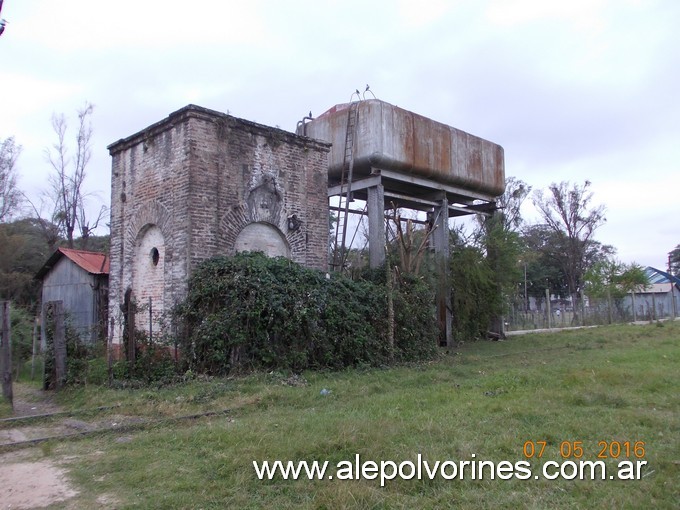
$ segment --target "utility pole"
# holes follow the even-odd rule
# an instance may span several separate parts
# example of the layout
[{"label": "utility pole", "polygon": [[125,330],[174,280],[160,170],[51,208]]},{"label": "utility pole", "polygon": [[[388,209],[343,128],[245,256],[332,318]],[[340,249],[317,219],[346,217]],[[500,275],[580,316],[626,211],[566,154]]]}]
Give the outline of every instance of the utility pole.
[{"label": "utility pole", "polygon": [[11,354],[11,330],[10,305],[10,301],[1,301],[0,306],[0,377],[2,381],[2,394],[13,409],[12,371]]},{"label": "utility pole", "polygon": [[671,287],[670,287],[672,302],[672,310],[671,319],[675,321],[676,315],[676,308],[675,285],[672,270],[671,255],[669,252],[668,257],[668,270]]},{"label": "utility pole", "polygon": [[525,260],[524,265],[524,301],[525,315],[528,311],[529,305],[527,297],[527,265]]}]

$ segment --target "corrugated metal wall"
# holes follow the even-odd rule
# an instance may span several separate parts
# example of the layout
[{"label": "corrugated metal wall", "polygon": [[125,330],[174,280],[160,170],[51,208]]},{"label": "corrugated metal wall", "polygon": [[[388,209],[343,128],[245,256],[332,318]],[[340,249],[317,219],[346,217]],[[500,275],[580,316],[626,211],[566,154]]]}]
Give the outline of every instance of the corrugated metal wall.
[{"label": "corrugated metal wall", "polygon": [[51,301],[62,301],[70,321],[71,326],[78,331],[83,341],[94,342],[98,336],[98,328],[100,317],[98,307],[98,294],[102,279],[90,274],[64,256],[45,277],[43,281],[42,295],[43,317],[45,305]]}]

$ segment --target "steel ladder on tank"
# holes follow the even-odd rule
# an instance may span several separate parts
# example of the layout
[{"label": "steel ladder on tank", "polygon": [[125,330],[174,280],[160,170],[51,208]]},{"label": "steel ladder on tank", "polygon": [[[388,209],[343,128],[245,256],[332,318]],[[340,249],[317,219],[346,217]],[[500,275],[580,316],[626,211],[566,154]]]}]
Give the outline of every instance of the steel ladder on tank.
[{"label": "steel ladder on tank", "polygon": [[359,101],[355,101],[350,104],[348,114],[343,163],[341,174],[337,224],[336,224],[333,258],[331,266],[333,271],[343,271],[350,250],[345,246],[349,213],[349,205],[352,200],[352,186],[354,159],[354,144],[358,122],[359,108]]}]

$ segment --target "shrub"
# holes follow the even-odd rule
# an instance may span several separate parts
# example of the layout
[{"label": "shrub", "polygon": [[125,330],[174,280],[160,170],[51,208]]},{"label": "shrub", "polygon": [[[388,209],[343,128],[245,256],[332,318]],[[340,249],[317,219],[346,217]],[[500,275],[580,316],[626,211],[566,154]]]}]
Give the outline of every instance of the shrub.
[{"label": "shrub", "polygon": [[399,335],[395,334],[395,352],[391,352],[387,336],[387,291],[385,286],[364,280],[356,281],[338,275],[328,278],[322,272],[305,268],[285,258],[270,258],[258,253],[247,253],[229,257],[220,257],[204,262],[191,277],[187,299],[175,310],[176,317],[186,325],[186,333],[180,347],[192,370],[214,374],[223,374],[235,369],[246,370],[255,368],[300,370],[325,368],[336,369],[360,365],[383,365],[394,359],[411,359],[431,354],[434,350],[436,336],[431,336],[434,317],[429,313],[429,322],[423,320],[424,315],[432,311],[432,304],[416,311],[421,302],[422,289],[414,290],[417,304],[406,294],[398,301],[400,309]]},{"label": "shrub", "polygon": [[177,366],[169,348],[164,339],[160,342],[154,341],[149,341],[148,335],[144,331],[138,330],[135,333],[136,347],[136,353],[134,365],[131,368],[128,362],[124,363],[127,368],[123,374],[125,378],[135,380],[143,384],[158,383],[161,385],[174,382],[177,377]]},{"label": "shrub", "polygon": [[422,278],[407,274],[400,277],[397,288],[394,293],[395,323],[395,345],[399,359],[403,361],[411,361],[430,358],[436,353],[437,340],[440,334],[438,324],[435,315],[434,296],[431,288],[426,281]]},{"label": "shrub", "polygon": [[11,334],[11,354],[13,369],[13,377],[18,380],[22,367],[32,358],[33,340],[33,326],[34,320],[25,309],[12,304],[10,308]]},{"label": "shrub", "polygon": [[489,261],[478,248],[467,246],[456,248],[451,257],[451,270],[452,300],[454,323],[454,333],[458,341],[481,338],[485,337],[491,320],[501,312],[500,292],[492,269],[489,265]]}]

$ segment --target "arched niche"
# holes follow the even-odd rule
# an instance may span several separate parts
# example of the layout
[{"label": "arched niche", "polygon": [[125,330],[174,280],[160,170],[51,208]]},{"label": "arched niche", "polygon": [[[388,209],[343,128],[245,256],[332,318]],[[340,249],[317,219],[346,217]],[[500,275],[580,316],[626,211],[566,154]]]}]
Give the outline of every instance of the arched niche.
[{"label": "arched niche", "polygon": [[261,252],[270,257],[274,257],[281,256],[290,258],[290,248],[282,232],[272,224],[260,222],[247,224],[237,236],[235,243],[235,252]]},{"label": "arched niche", "polygon": [[154,335],[159,331],[157,322],[164,309],[165,263],[165,255],[166,249],[164,236],[160,228],[153,224],[147,224],[139,232],[135,245],[132,285],[133,296],[139,306],[146,306],[150,303],[153,316],[153,325],[149,324],[149,313],[148,308],[139,314],[137,328],[146,331],[153,330]]}]

